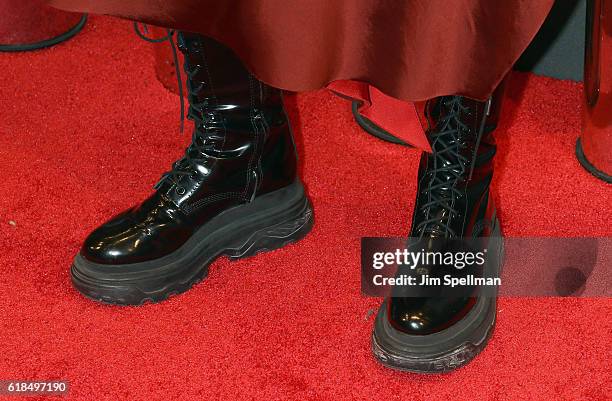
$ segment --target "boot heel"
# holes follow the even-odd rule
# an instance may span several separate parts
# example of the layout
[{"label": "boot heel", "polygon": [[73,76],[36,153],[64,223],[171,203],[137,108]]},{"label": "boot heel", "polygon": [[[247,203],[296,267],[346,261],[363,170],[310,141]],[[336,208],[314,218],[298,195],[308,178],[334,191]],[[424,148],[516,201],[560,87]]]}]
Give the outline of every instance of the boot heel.
[{"label": "boot heel", "polygon": [[236,260],[256,255],[256,254],[281,248],[289,244],[297,241],[303,238],[309,233],[313,226],[314,222],[312,206],[306,198],[305,203],[303,208],[298,215],[291,219],[256,231],[245,240],[240,246],[229,249],[225,252],[230,260]]}]

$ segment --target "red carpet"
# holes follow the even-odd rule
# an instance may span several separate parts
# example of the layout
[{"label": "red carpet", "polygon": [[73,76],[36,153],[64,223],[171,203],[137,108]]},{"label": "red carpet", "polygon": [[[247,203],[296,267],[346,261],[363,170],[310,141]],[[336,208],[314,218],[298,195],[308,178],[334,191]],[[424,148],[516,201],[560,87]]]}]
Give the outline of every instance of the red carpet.
[{"label": "red carpet", "polygon": [[[611,373],[612,302],[608,299],[501,299],[496,332],[486,351],[468,366],[452,374],[425,376],[394,372],[378,365],[369,351],[374,312],[381,300],[360,296],[359,237],[406,235],[414,196],[418,152],[384,143],[363,133],[353,121],[348,103],[324,91],[291,97],[287,103],[300,145],[303,177],[315,207],[316,227],[306,239],[285,249],[234,263],[221,259],[212,268],[208,279],[187,293],[160,304],[135,308],[103,306],[84,299],[70,286],[69,265],[87,233],[104,220],[147,195],[159,176],[181,152],[190,135],[178,135],[178,100],[155,79],[150,45],[137,39],[127,22],[94,16],[78,37],[54,48],[29,54],[0,54],[2,81],[0,89],[0,250],[0,379],[69,379],[71,399],[96,400],[241,399],[280,400],[612,400]],[[584,172],[574,157],[574,144],[580,130],[580,84],[515,74],[499,136],[500,150],[496,182],[504,229],[507,236],[610,236],[611,188]]]}]

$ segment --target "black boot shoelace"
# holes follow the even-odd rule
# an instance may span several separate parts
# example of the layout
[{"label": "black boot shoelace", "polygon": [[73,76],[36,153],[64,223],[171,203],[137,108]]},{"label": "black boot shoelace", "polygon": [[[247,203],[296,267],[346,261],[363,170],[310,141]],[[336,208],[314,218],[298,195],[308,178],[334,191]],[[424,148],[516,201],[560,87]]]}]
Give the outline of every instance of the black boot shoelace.
[{"label": "black boot shoelace", "polygon": [[[206,101],[199,102],[196,94],[201,90],[203,83],[194,83],[193,77],[199,72],[199,66],[191,66],[186,59],[185,63],[186,81],[189,103],[187,119],[194,121],[194,129],[190,146],[186,150],[184,156],[173,164],[171,170],[163,174],[153,189],[158,189],[166,182],[176,185],[176,189],[179,194],[184,193],[184,188],[180,186],[180,180],[185,176],[193,176],[197,174],[201,166],[205,163],[208,151],[212,150],[216,141],[224,139],[214,134],[219,128],[219,117],[216,112],[209,109]],[[181,124],[180,131],[183,132],[185,118],[183,89],[177,50],[173,40],[175,31],[167,29],[167,35],[161,38],[151,38],[146,36],[147,32],[146,24],[141,31],[137,22],[134,22],[134,28],[138,36],[144,40],[153,43],[169,42],[172,50],[178,84],[181,112]],[[178,48],[184,52],[188,50],[183,36],[179,32],[178,36]]]},{"label": "black boot shoelace", "polygon": [[462,137],[470,128],[461,120],[461,116],[470,110],[463,104],[460,95],[440,99],[442,110],[440,118],[431,132],[430,136],[432,143],[431,147],[433,152],[427,174],[431,177],[428,183],[422,191],[428,201],[421,205],[419,211],[426,217],[417,225],[416,230],[421,238],[427,233],[447,233],[452,237],[456,237],[457,233],[450,227],[450,222],[453,217],[457,216],[458,212],[454,207],[455,199],[463,193],[457,188],[457,182],[466,175],[466,171],[469,160],[461,152],[463,144]]}]

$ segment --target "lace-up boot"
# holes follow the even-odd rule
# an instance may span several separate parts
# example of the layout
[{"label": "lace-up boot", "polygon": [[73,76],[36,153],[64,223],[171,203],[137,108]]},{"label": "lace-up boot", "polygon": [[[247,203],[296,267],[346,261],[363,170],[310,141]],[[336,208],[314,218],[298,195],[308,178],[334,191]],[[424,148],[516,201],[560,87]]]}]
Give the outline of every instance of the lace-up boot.
[{"label": "lace-up boot", "polygon": [[[497,124],[503,92],[503,83],[488,102],[480,102],[459,96],[448,96],[435,99],[428,104],[429,137],[433,153],[423,153],[419,167],[417,197],[410,235],[419,244],[418,249],[422,254],[440,252],[442,243],[455,239],[477,238],[487,240],[501,237],[498,221],[490,192],[490,185],[493,175],[493,159],[496,149],[492,133]],[[384,364],[392,368],[420,372],[445,372],[464,365],[483,349],[492,331],[495,319],[495,297],[477,296],[476,292],[452,296],[440,293],[435,296],[399,296],[395,293],[385,300],[377,315],[372,344],[374,354]],[[414,269],[416,276],[432,275],[432,267],[419,265]],[[491,262],[497,263],[501,257],[489,255]]]},{"label": "lace-up boot", "polygon": [[194,123],[192,140],[184,155],[156,184],[154,193],[140,204],[121,213],[96,229],[89,235],[75,259],[71,271],[73,285],[86,296],[102,302],[118,304],[139,304],[164,300],[170,295],[184,292],[207,275],[209,265],[218,257],[242,258],[263,251],[281,247],[305,236],[313,224],[311,207],[296,173],[296,152],[279,90],[262,83],[249,73],[232,51],[211,39],[182,31],[178,36],[178,47],[185,57],[189,106],[188,116]]}]

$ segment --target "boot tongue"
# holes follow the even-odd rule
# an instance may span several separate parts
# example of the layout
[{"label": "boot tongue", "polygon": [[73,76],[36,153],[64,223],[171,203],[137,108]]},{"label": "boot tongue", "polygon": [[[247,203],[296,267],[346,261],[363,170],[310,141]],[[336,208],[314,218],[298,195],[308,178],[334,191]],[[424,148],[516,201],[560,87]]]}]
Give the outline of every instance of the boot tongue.
[{"label": "boot tongue", "polygon": [[463,119],[469,114],[469,110],[463,105],[461,97],[447,97],[441,99],[438,105],[436,105],[437,121],[432,132],[432,152],[428,160],[429,182],[426,189],[429,206],[422,210],[424,220],[429,222],[422,228],[422,234],[428,234],[433,237],[443,237],[448,235],[448,228],[450,221],[454,216],[452,209],[454,201],[457,196],[456,189],[465,180],[468,169],[468,165],[470,157],[467,142],[471,133]]},{"label": "boot tongue", "polygon": [[428,193],[427,202],[431,204],[426,209],[422,210],[423,216],[428,222],[422,229],[422,233],[432,237],[445,237],[448,233],[448,226],[452,218],[454,217],[451,211],[456,195],[453,191],[453,187],[457,185],[457,180],[453,173],[436,171],[431,178],[432,182],[428,187]]},{"label": "boot tongue", "polygon": [[208,175],[209,169],[202,161],[211,156],[204,152],[207,145],[206,136],[195,128],[192,138],[192,141],[185,151],[184,156],[173,164],[171,170],[162,176],[154,188],[162,192],[166,192],[183,179],[187,175],[191,173],[197,172],[202,175]]}]

